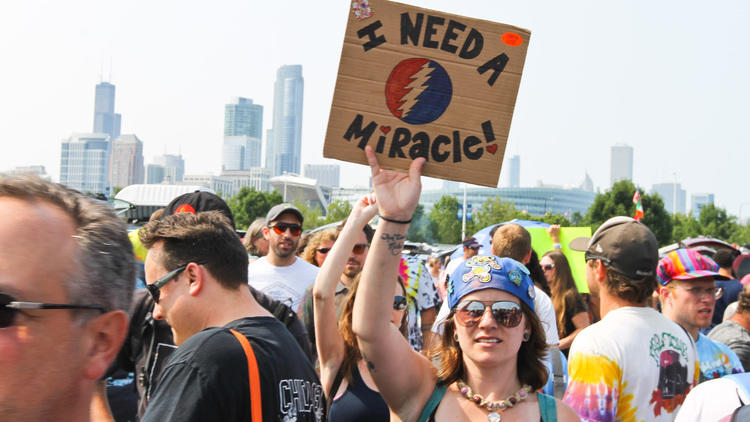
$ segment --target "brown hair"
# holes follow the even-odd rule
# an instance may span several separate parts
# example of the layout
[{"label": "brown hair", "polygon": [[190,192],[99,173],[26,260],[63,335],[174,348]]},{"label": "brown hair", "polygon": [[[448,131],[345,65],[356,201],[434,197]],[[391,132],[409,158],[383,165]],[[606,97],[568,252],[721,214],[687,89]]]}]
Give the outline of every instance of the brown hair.
[{"label": "brown hair", "polygon": [[550,258],[554,262],[555,276],[555,280],[550,284],[551,292],[551,297],[557,318],[557,326],[560,338],[563,338],[570,334],[565,330],[566,326],[565,321],[572,319],[576,302],[582,303],[583,299],[578,290],[573,277],[568,260],[563,253],[558,250],[552,250],[543,255]]},{"label": "brown hair", "polygon": [[750,289],[749,285],[743,288],[738,297],[736,313],[745,313],[750,312]]},{"label": "brown hair", "polygon": [[[547,347],[545,335],[539,319],[533,310],[521,301],[520,305],[531,329],[530,339],[522,343],[518,352],[517,365],[517,375],[520,382],[531,386],[533,391],[540,389],[546,384],[548,376],[547,369],[543,362]],[[454,308],[444,323],[444,332],[440,341],[434,343],[430,351],[431,360],[437,363],[438,384],[443,385],[449,385],[460,379],[466,380],[465,368],[461,349],[454,337],[455,331]]]},{"label": "brown hair", "polygon": [[162,264],[166,270],[170,271],[188,263],[193,262],[204,265],[223,287],[232,290],[247,285],[247,276],[248,257],[247,252],[233,228],[229,219],[220,211],[207,211],[196,214],[184,213],[170,215],[148,223],[139,232],[140,239],[145,248],[150,248],[159,241],[163,242]]},{"label": "brown hair", "polygon": [[519,224],[502,224],[496,231],[492,238],[492,248],[493,254],[499,257],[508,257],[522,263],[531,249],[531,237],[529,232]]},{"label": "brown hair", "polygon": [[[345,343],[345,352],[339,369],[344,375],[347,382],[351,383],[352,379],[352,373],[358,362],[362,357],[355,334],[352,329],[352,318],[355,299],[361,277],[361,273],[355,277],[342,308],[338,324],[340,333]],[[408,326],[407,318],[408,310],[404,312],[404,316],[399,327],[399,330],[406,338]],[[398,277],[398,282],[406,297],[406,291],[401,277]],[[337,392],[330,392],[333,395]]]},{"label": "brown hair", "polygon": [[[653,292],[658,287],[658,282],[655,275],[650,276],[642,279],[632,279],[606,265],[607,277],[605,284],[608,292],[624,300],[632,303],[643,304],[650,298]],[[590,267],[594,268],[596,260],[590,259],[587,263]]]},{"label": "brown hair", "polygon": [[310,238],[302,254],[303,259],[313,265],[318,266],[318,265],[315,261],[315,253],[321,244],[325,241],[336,241],[338,232],[336,229],[332,228],[313,233]]}]

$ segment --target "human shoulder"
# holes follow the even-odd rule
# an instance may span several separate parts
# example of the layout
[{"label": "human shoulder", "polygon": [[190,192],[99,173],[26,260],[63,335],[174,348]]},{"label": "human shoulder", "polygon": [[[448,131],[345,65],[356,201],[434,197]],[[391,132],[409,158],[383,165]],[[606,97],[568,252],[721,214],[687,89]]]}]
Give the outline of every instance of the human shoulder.
[{"label": "human shoulder", "polygon": [[577,422],[581,420],[578,414],[568,405],[559,399],[555,399],[556,408],[557,412],[557,420],[561,422]]}]

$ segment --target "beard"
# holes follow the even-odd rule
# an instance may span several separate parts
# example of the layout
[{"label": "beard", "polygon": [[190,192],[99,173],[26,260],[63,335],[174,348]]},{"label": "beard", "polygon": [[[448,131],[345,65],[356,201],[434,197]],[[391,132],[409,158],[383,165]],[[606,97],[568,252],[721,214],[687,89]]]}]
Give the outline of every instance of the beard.
[{"label": "beard", "polygon": [[[343,272],[344,275],[349,278],[352,279],[359,274],[362,270],[363,264],[353,259],[350,259],[347,264]],[[350,264],[355,264],[351,266]]]},{"label": "beard", "polygon": [[292,247],[288,250],[281,247],[281,243],[275,244],[269,244],[271,249],[278,257],[283,258],[287,258],[295,254],[297,249],[298,242],[292,242]]}]

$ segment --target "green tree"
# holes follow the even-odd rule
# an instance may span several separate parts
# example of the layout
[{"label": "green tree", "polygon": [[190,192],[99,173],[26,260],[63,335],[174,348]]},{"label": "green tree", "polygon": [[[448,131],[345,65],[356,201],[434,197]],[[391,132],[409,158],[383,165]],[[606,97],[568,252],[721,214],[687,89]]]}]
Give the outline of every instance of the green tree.
[{"label": "green tree", "polygon": [[321,225],[340,221],[348,217],[352,210],[352,206],[349,202],[341,200],[335,200],[328,206],[328,210],[324,220]]},{"label": "green tree", "polygon": [[738,228],[735,217],[728,215],[725,209],[717,207],[712,203],[702,207],[698,220],[702,228],[702,235],[710,236],[724,240],[729,240],[734,235]]},{"label": "green tree", "polygon": [[235,225],[238,229],[246,229],[256,218],[265,217],[271,207],[284,201],[282,197],[277,191],[269,192],[261,192],[251,188],[243,187],[240,191],[227,202],[233,214]]},{"label": "green tree", "polygon": [[322,211],[319,206],[311,207],[298,201],[293,201],[293,205],[299,209],[303,217],[303,230],[311,230],[325,224],[322,218]]},{"label": "green tree", "polygon": [[461,222],[457,217],[458,207],[459,203],[456,197],[445,195],[434,205],[432,210],[429,215],[429,230],[434,240],[439,243],[452,244],[460,243],[461,226]]},{"label": "green tree", "polygon": [[672,216],[673,228],[673,242],[678,242],[684,239],[698,236],[703,233],[703,229],[700,223],[693,216],[677,213]]},{"label": "green tree", "polygon": [[[480,229],[492,225],[518,218],[520,214],[516,209],[513,203],[503,200],[498,195],[493,198],[488,198],[480,208],[473,212],[473,228]],[[477,230],[467,230],[467,233],[472,233]]]},{"label": "green tree", "polygon": [[[591,226],[593,231],[605,221],[613,216],[633,216],[635,212],[635,205],[632,201],[636,187],[630,180],[622,180],[614,184],[611,189],[597,195],[588,211],[581,222]],[[662,198],[657,194],[645,194],[643,189],[637,188],[641,193],[641,198],[644,214],[642,222],[650,228],[656,237],[659,244],[663,245],[671,243],[673,235],[672,230],[672,220],[664,208]]]},{"label": "green tree", "polygon": [[414,212],[407,234],[407,240],[415,242],[431,242],[432,240],[428,229],[429,227],[429,220],[425,214],[423,205],[419,204]]}]

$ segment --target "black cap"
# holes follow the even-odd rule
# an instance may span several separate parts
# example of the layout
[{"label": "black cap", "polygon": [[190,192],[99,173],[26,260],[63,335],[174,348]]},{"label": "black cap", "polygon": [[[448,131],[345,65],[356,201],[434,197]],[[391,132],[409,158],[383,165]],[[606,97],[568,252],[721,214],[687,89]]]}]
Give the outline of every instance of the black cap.
[{"label": "black cap", "polygon": [[229,218],[233,229],[235,227],[232,213],[225,201],[218,196],[212,193],[204,191],[197,191],[181,195],[175,198],[165,207],[163,216],[171,215],[183,212],[187,212],[195,214],[207,211],[219,211]]},{"label": "black cap", "polygon": [[293,213],[299,220],[301,225],[304,219],[300,210],[293,205],[288,203],[282,203],[275,206],[271,208],[267,214],[266,219],[266,225],[267,225],[274,221],[282,214],[286,212]]},{"label": "black cap", "polygon": [[655,276],[658,262],[658,253],[657,240],[649,228],[643,224],[630,217],[618,216],[609,219],[598,228],[591,238],[581,237],[574,239],[569,245],[571,249],[585,252],[586,260],[593,259],[599,259],[612,268],[632,279],[637,280]]}]

